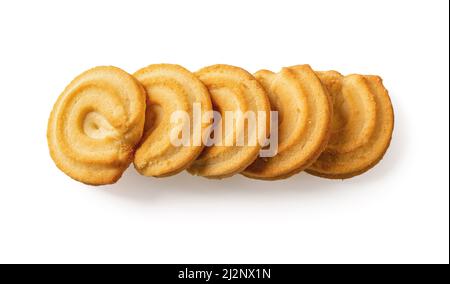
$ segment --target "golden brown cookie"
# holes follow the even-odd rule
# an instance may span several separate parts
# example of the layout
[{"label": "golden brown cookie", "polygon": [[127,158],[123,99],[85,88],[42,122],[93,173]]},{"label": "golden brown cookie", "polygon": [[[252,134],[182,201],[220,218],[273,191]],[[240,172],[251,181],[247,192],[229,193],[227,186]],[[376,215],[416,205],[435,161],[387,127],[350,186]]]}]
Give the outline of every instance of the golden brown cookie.
[{"label": "golden brown cookie", "polygon": [[[199,129],[194,127],[194,118],[195,106],[200,106],[200,120],[204,115],[204,113],[212,110],[211,102],[207,88],[203,84],[194,74],[179,65],[165,64],[155,64],[137,71],[134,75],[143,85],[147,93],[147,109],[144,135],[141,143],[135,154],[134,163],[136,169],[142,174],[146,176],[162,177],[176,174],[188,167],[198,156],[204,148],[202,141],[194,141],[199,134],[201,139],[209,131],[210,122],[200,122]],[[177,112],[186,113],[189,121],[187,144],[180,145],[174,144],[171,138],[171,132],[176,126],[172,120],[172,115]]]},{"label": "golden brown cookie", "polygon": [[[259,141],[264,140],[268,134],[268,130],[270,114],[270,105],[265,91],[255,78],[249,73],[241,68],[228,65],[213,65],[199,70],[196,74],[201,81],[208,87],[211,97],[214,110],[218,112],[222,118],[217,127],[221,126],[221,131],[217,131],[217,137],[221,137],[222,144],[218,143],[206,148],[196,161],[187,170],[192,174],[212,178],[222,178],[231,176],[242,171],[256,159],[261,148],[260,143],[251,143],[253,138]],[[226,131],[227,127],[225,124],[227,112],[228,114],[251,113],[255,114],[255,121],[257,125],[262,125],[261,129],[257,127],[253,129],[235,127],[229,131]],[[235,125],[242,125],[243,120],[237,118],[234,122]],[[243,137],[243,143],[239,143],[237,137]],[[257,114],[262,113],[266,116],[263,118]]]},{"label": "golden brown cookie", "polygon": [[121,69],[114,67],[96,67],[81,74],[70,83],[59,97],[51,113],[48,123],[47,138],[51,156],[58,168],[75,180],[92,185],[102,185],[116,182],[131,162],[135,146],[139,141],[143,132],[145,109],[145,92],[141,85],[130,75]]},{"label": "golden brown cookie", "polygon": [[392,105],[388,93],[382,83],[382,79],[377,76],[350,75],[345,77],[334,71],[318,72],[321,79],[328,88],[334,99],[334,112],[332,128],[332,133],[329,144],[317,161],[307,170],[311,174],[327,178],[338,179],[349,178],[363,173],[373,167],[381,160],[390,144],[394,125],[394,115]]},{"label": "golden brown cookie", "polygon": [[258,179],[270,180],[286,178],[303,170],[314,162],[326,146],[329,136],[331,126],[332,108],[331,100],[326,89],[310,66],[306,65],[293,66],[295,67],[283,68],[278,74],[265,70],[260,71],[255,74],[268,93],[272,109],[278,112],[279,127],[278,136],[279,143],[277,156],[267,158],[259,158],[242,173],[248,177]]}]

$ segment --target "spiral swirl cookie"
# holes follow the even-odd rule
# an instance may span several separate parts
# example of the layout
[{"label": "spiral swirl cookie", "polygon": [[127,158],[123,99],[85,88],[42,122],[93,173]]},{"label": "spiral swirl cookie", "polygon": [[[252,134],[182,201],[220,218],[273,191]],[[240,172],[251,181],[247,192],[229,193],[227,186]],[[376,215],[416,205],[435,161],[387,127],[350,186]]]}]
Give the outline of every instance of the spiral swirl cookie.
[{"label": "spiral swirl cookie", "polygon": [[[221,129],[213,134],[214,138],[220,137],[221,143],[217,143],[206,148],[200,156],[191,166],[188,170],[191,174],[212,178],[222,178],[231,176],[242,171],[256,159],[261,148],[260,143],[255,141],[261,141],[265,139],[268,134],[269,121],[270,117],[270,104],[266,94],[263,88],[253,76],[241,68],[228,65],[213,65],[199,70],[196,74],[201,81],[206,85],[210,93],[214,109],[222,118],[214,130]],[[245,116],[237,117],[241,114],[254,114],[254,122],[259,127],[250,128],[230,127],[225,125],[227,115],[233,114],[237,115],[231,124],[245,126],[246,120],[241,119]],[[240,137],[244,143],[238,143]]]},{"label": "spiral swirl cookie", "polygon": [[[203,84],[194,74],[179,65],[163,64],[155,64],[137,71],[134,75],[143,85],[147,93],[147,109],[144,135],[141,143],[135,154],[134,164],[138,172],[146,176],[161,177],[173,175],[187,168],[198,156],[202,151],[204,147],[202,142],[211,124],[209,120],[203,121],[204,113],[212,110],[211,102],[207,88]],[[178,126],[173,124],[172,117],[174,113],[183,113],[187,115],[188,125],[188,131],[187,143],[178,145],[173,143],[171,132]],[[199,112],[194,118],[196,106],[198,106]],[[195,120],[200,119],[199,125]]]},{"label": "spiral swirl cookie", "polygon": [[392,105],[387,91],[382,84],[382,79],[377,76],[350,75],[345,77],[334,71],[318,72],[321,79],[332,94],[334,101],[334,111],[332,133],[329,144],[317,161],[307,170],[310,174],[333,179],[345,179],[361,174],[373,167],[381,160],[390,144],[394,125],[394,115]]},{"label": "spiral swirl cookie", "polygon": [[101,185],[114,183],[119,179],[132,160],[132,156],[136,145],[139,141],[143,132],[145,109],[145,92],[141,85],[129,74],[116,67],[97,67],[87,71],[76,78],[70,83],[59,97],[53,108],[48,123],[47,137],[50,154],[58,168],[75,180],[92,185]]},{"label": "spiral swirl cookie", "polygon": [[278,74],[265,70],[258,71],[255,75],[267,91],[273,111],[278,111],[278,120],[279,128],[278,137],[279,143],[277,156],[268,158],[259,158],[242,173],[247,177],[266,180],[270,180],[286,178],[303,170],[314,162],[326,146],[331,128],[332,106],[328,92],[314,72],[308,65],[300,65],[283,69]]}]

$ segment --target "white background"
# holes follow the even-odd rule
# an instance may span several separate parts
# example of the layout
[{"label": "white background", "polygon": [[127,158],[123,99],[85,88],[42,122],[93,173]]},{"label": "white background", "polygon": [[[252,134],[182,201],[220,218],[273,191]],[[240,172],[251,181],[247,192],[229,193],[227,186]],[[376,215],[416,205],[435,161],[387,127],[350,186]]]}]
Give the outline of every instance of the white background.
[{"label": "white background", "polygon": [[[197,263],[449,263],[449,70],[448,1],[200,1],[19,1],[0,1],[0,95],[1,101],[0,262],[67,263]],[[369,173],[347,181],[332,181],[301,174],[285,181],[269,182],[253,181],[240,176],[220,181],[212,181],[184,174],[164,179],[139,177],[131,167],[117,185],[98,188],[90,187],[73,181],[57,170],[49,156],[46,141],[47,118],[58,95],[73,78],[84,70],[97,65],[115,65],[132,72],[150,63],[180,63],[192,71],[214,63],[226,63],[241,66],[252,72],[264,67],[276,71],[284,66],[309,62],[316,70],[335,69],[345,73],[381,74],[392,97],[396,115],[396,126],[392,145],[383,161]]]}]

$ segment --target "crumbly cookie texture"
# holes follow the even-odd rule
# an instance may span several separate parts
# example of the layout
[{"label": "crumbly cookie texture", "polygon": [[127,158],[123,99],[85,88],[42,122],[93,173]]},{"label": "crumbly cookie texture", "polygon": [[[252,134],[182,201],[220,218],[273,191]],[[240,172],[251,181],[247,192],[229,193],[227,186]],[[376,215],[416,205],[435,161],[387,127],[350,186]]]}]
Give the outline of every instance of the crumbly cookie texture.
[{"label": "crumbly cookie texture", "polygon": [[53,108],[48,123],[47,137],[50,154],[58,168],[75,180],[91,185],[102,185],[115,183],[121,176],[132,160],[135,147],[141,137],[143,132],[145,112],[145,92],[141,85],[130,75],[121,69],[114,67],[97,67],[83,73],[74,79],[66,88],[59,97]]},{"label": "crumbly cookie texture", "polygon": [[381,77],[375,76],[354,75],[343,76],[334,71],[330,72],[320,72],[319,76],[332,95],[334,102],[334,112],[331,137],[330,142],[325,150],[318,159],[307,171],[314,175],[334,179],[343,179],[362,174],[373,167],[382,159],[390,144],[394,126],[394,114],[392,105],[387,91],[383,85]]},{"label": "crumbly cookie texture", "polygon": [[[173,175],[187,168],[200,154],[204,147],[202,143],[198,144],[194,143],[194,127],[190,127],[190,145],[173,146],[170,139],[171,123],[171,114],[178,111],[182,111],[188,114],[190,121],[194,121],[193,116],[193,105],[198,104],[201,109],[201,116],[208,111],[212,111],[212,106],[208,90],[202,82],[192,73],[179,65],[166,64],[151,65],[136,72],[134,76],[139,80],[146,90],[147,96],[147,107],[145,129],[143,138],[134,158],[134,165],[138,172],[145,176],[162,177]],[[201,134],[205,136],[211,123],[203,122],[201,126]]]},{"label": "crumbly cookie texture", "polygon": [[[248,143],[248,137],[257,137],[260,141],[267,136],[270,116],[270,103],[268,98],[264,89],[252,75],[243,69],[238,67],[227,65],[213,65],[202,69],[195,73],[200,80],[206,85],[210,93],[214,109],[220,113],[222,118],[222,123],[225,121],[226,111],[240,111],[243,113],[250,111],[256,114],[259,112],[264,112],[266,116],[265,126],[267,131],[259,131],[255,128],[252,133],[247,132],[243,134],[245,137],[245,144],[241,146],[224,146],[228,144],[238,145],[235,140],[238,135],[235,128],[231,135],[225,136],[225,124],[222,127],[223,146],[214,145],[206,148],[199,157],[187,170],[192,174],[202,176],[209,178],[222,178],[231,176],[242,171],[247,167],[258,157],[261,146],[257,142],[255,146]],[[260,117],[256,116],[257,126],[260,122]]]},{"label": "crumbly cookie texture", "polygon": [[279,123],[279,141],[278,154],[270,158],[259,158],[249,167],[242,174],[248,177],[258,179],[271,180],[287,178],[305,169],[314,162],[327,145],[331,127],[332,108],[331,99],[326,89],[309,65],[299,65],[282,69],[278,74],[265,70],[260,71],[255,74],[268,93],[272,109],[278,111]]}]

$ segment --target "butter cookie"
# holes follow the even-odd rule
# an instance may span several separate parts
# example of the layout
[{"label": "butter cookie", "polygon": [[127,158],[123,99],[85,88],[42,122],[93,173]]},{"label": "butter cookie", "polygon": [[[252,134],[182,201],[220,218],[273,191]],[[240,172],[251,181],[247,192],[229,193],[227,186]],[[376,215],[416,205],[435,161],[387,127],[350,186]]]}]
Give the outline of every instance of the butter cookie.
[{"label": "butter cookie", "polygon": [[255,75],[267,91],[272,109],[278,112],[278,137],[279,143],[277,156],[267,158],[260,157],[242,173],[246,176],[255,179],[271,180],[287,178],[303,170],[312,164],[326,147],[331,127],[332,109],[331,99],[327,91],[313,70],[307,65],[299,65],[282,69],[278,74],[265,70],[258,71]]},{"label": "butter cookie", "polygon": [[47,137],[50,154],[58,168],[75,180],[92,185],[102,185],[114,183],[119,179],[132,160],[135,147],[143,133],[145,109],[145,92],[141,85],[130,75],[121,69],[114,67],[96,67],[81,74],[70,83],[58,98],[53,108],[48,122]]},{"label": "butter cookie", "polygon": [[[162,177],[173,175],[187,168],[198,156],[204,148],[203,138],[208,132],[211,122],[203,121],[204,113],[212,110],[211,100],[207,89],[201,81],[192,73],[179,65],[165,64],[154,64],[137,71],[134,75],[146,89],[147,97],[147,108],[144,135],[135,155],[134,164],[138,172],[145,176]],[[171,117],[177,113],[183,113],[187,115],[187,131],[186,143],[179,145],[175,144],[171,134],[177,126]],[[198,114],[194,115],[197,108]],[[200,121],[195,121],[196,117]]]},{"label": "butter cookie", "polygon": [[[209,90],[214,109],[221,119],[215,121],[215,130],[220,129],[212,135],[217,141],[205,149],[199,157],[187,170],[192,174],[212,178],[222,178],[231,176],[242,171],[256,159],[261,149],[261,141],[265,140],[269,132],[270,104],[264,89],[252,75],[243,69],[228,65],[213,65],[202,69],[195,73],[202,82],[206,85]],[[251,125],[258,127],[245,127]],[[234,119],[226,119],[230,116]]]},{"label": "butter cookie", "polygon": [[375,76],[351,75],[345,77],[334,71],[318,72],[321,79],[329,89],[334,101],[334,113],[332,127],[332,134],[328,146],[319,158],[307,171],[314,175],[334,179],[345,179],[361,174],[373,167],[381,160],[388,148],[390,143],[394,126],[394,111],[387,91],[383,86],[381,77]]}]

